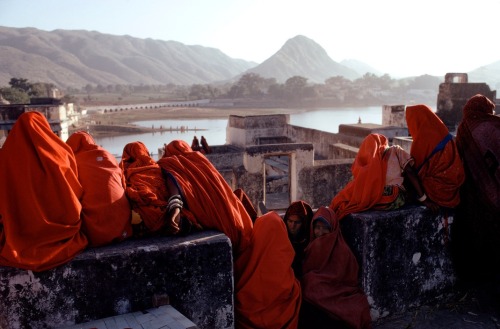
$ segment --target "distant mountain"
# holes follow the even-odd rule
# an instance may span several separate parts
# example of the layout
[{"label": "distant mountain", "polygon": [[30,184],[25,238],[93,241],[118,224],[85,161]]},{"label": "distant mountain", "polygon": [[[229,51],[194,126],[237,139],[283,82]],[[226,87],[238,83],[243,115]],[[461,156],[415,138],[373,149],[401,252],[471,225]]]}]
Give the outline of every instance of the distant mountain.
[{"label": "distant mountain", "polygon": [[33,82],[49,82],[61,87],[82,87],[88,84],[98,85],[121,84],[181,84],[210,83],[216,81],[229,79],[256,65],[256,63],[231,58],[217,49],[199,46],[188,46],[176,41],[166,41],[134,38],[129,36],[117,36],[91,31],[83,31],[57,30],[48,32],[32,28],[16,28],[0,27],[0,86],[6,86],[12,77],[26,78]]},{"label": "distant mountain", "polygon": [[492,90],[497,90],[497,97],[500,97],[500,61],[499,61],[483,66],[476,69],[468,73],[468,82],[483,82],[487,83]]},{"label": "distant mountain", "polygon": [[324,83],[326,79],[335,76],[341,76],[353,80],[362,76],[355,71],[332,60],[324,49],[314,41],[304,36],[299,35],[288,40],[278,52],[262,63],[246,71],[246,73],[255,73],[266,78],[276,78],[278,83],[283,83],[289,78],[295,76],[301,76],[307,78],[309,82]]},{"label": "distant mountain", "polygon": [[[7,86],[11,78],[25,78],[33,82],[45,82],[52,83],[63,89],[69,87],[81,88],[88,84],[106,86],[110,84],[139,85],[169,84],[186,85],[235,81],[245,73],[255,73],[267,78],[275,78],[279,83],[283,83],[292,76],[303,76],[313,83],[324,83],[326,79],[335,76],[342,76],[351,80],[362,77],[367,72],[382,76],[381,72],[366,64],[353,59],[343,61],[339,63],[332,60],[321,46],[307,37],[300,35],[290,39],[272,56],[261,64],[229,57],[218,49],[195,45],[188,46],[176,41],[167,41],[135,38],[130,36],[118,36],[83,30],[57,30],[48,32],[32,28],[13,28],[0,26],[0,87]],[[467,73],[471,82],[487,82],[492,89],[500,89],[500,60]],[[435,85],[435,79],[418,80],[419,85]]]},{"label": "distant mountain", "polygon": [[353,59],[345,59],[340,62],[340,64],[353,70],[362,76],[366,74],[367,73],[376,74],[374,75],[380,76],[384,75],[384,73],[374,68],[367,64],[357,60]]}]

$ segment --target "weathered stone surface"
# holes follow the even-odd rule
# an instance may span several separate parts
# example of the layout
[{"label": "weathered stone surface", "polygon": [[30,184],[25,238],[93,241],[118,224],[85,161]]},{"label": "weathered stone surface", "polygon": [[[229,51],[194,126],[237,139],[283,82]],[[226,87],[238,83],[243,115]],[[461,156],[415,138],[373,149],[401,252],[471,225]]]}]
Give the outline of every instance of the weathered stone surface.
[{"label": "weathered stone surface", "polygon": [[168,237],[131,240],[108,246],[86,250],[70,262],[52,270],[37,273],[8,267],[0,267],[0,328],[53,328],[143,310],[153,307],[153,295],[167,294],[170,300],[170,304],[202,328],[234,328],[233,291],[233,278],[231,244],[228,238],[221,233],[209,231],[190,234],[185,237]]},{"label": "weathered stone surface", "polygon": [[360,277],[363,288],[368,297],[371,307],[372,316],[374,320],[389,315],[405,312],[411,308],[444,300],[453,287],[456,281],[452,263],[450,245],[451,237],[449,233],[453,220],[453,215],[434,215],[424,207],[418,206],[407,206],[402,209],[394,211],[369,211],[350,215],[341,220],[341,226],[344,238],[351,247],[358,260],[360,267]]}]

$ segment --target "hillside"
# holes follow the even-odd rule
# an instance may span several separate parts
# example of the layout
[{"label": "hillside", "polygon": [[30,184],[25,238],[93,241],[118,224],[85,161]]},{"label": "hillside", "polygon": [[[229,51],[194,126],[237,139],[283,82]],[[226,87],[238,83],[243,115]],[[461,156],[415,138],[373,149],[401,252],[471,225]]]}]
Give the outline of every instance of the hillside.
[{"label": "hillside", "polygon": [[[332,60],[324,49],[313,40],[301,35],[291,38],[272,56],[260,64],[230,57],[217,49],[198,45],[185,45],[179,42],[136,38],[129,36],[119,36],[84,30],[64,30],[44,31],[32,28],[12,28],[0,26],[0,87],[7,86],[11,78],[25,78],[33,82],[46,82],[55,84],[59,88],[82,88],[89,84],[93,86],[124,85],[184,85],[235,82],[245,73],[255,73],[266,78],[276,78],[278,83],[283,83],[292,76],[301,76],[307,78],[308,82],[323,84],[329,77],[340,76],[352,80],[362,77],[367,72],[380,76],[382,75],[377,69],[354,59],[344,60],[339,63]],[[487,82],[492,89],[500,89],[500,61],[477,68],[469,73],[469,82]],[[442,81],[445,77],[435,77]]]},{"label": "hillside", "polygon": [[0,27],[0,85],[7,85],[11,77],[23,77],[35,82],[49,82],[61,87],[81,87],[87,84],[101,85],[116,84],[181,84],[210,83],[216,81],[229,79],[255,65],[256,63],[231,58],[217,49],[199,46],[188,46],[176,41],[166,41],[134,38],[129,36],[117,36],[91,31],[80,31],[58,30],[47,32],[32,28],[12,28]]},{"label": "hillside", "polygon": [[335,76],[342,76],[348,79],[353,80],[362,76],[355,71],[332,60],[324,49],[314,41],[304,36],[300,35],[290,39],[283,45],[281,49],[263,63],[248,70],[247,73],[255,73],[266,78],[276,78],[277,82],[282,83],[292,76],[300,76],[308,78],[308,82],[319,83],[324,83],[326,79]]}]

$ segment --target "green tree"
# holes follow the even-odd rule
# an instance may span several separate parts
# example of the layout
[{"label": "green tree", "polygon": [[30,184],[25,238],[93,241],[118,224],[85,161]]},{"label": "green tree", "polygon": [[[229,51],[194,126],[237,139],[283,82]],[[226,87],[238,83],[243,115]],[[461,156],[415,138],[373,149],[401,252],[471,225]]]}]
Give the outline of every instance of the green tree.
[{"label": "green tree", "polygon": [[28,94],[25,92],[19,89],[10,87],[11,88],[4,88],[0,89],[0,93],[2,94],[3,98],[10,102],[12,104],[27,104],[30,102],[30,98]]}]

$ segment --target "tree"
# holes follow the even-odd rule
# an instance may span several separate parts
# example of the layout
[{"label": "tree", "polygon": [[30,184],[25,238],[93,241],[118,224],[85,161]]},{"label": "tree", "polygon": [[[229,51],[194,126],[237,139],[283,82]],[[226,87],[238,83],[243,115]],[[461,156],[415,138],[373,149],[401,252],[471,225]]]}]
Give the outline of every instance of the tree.
[{"label": "tree", "polygon": [[285,93],[288,98],[293,101],[301,101],[304,95],[305,88],[307,85],[307,78],[300,76],[294,76],[286,80],[285,85]]},{"label": "tree", "polygon": [[28,94],[25,92],[19,89],[15,88],[4,88],[0,89],[0,91],[1,95],[2,94],[3,98],[10,102],[12,104],[27,104],[30,102],[30,98]]}]

